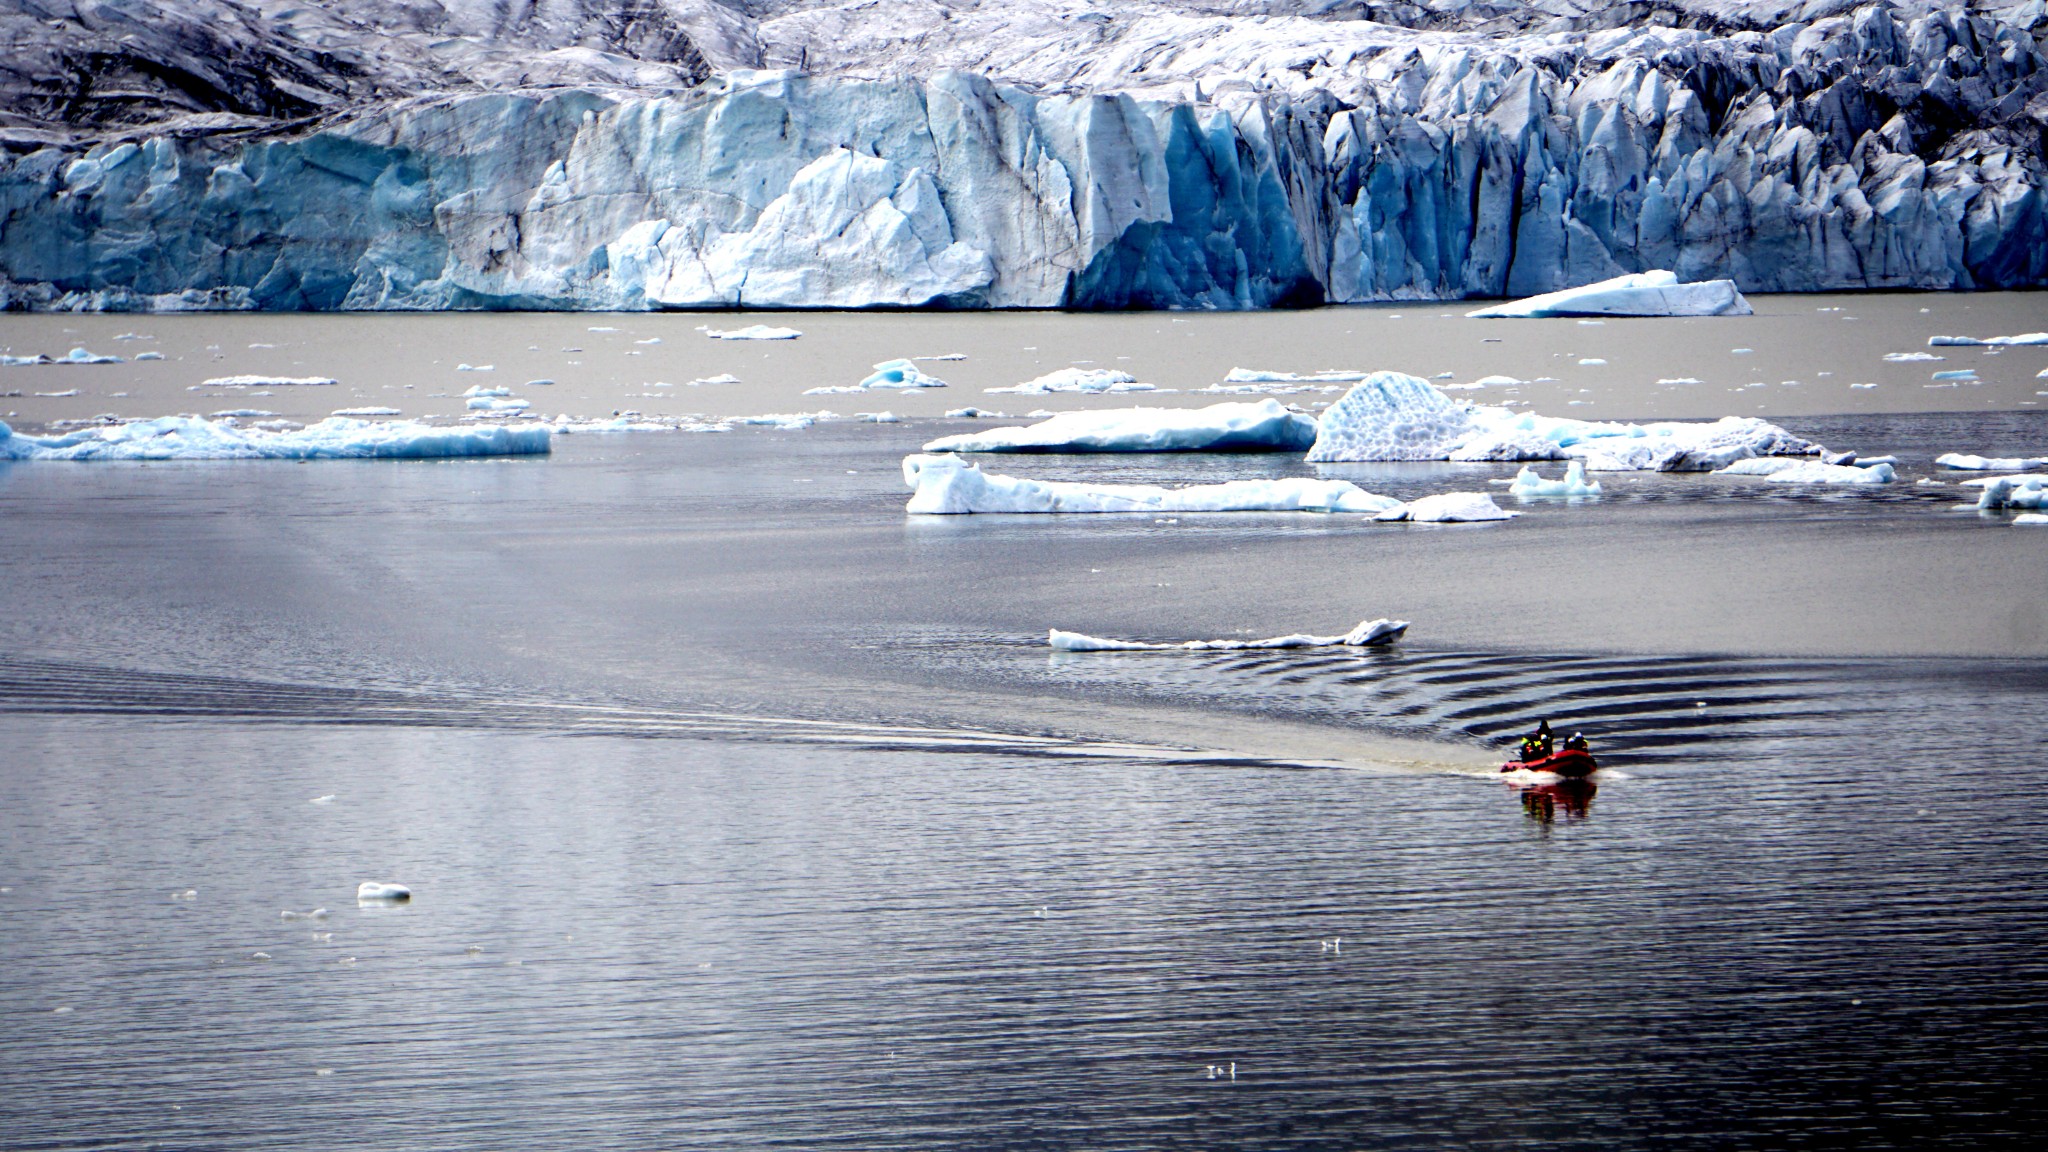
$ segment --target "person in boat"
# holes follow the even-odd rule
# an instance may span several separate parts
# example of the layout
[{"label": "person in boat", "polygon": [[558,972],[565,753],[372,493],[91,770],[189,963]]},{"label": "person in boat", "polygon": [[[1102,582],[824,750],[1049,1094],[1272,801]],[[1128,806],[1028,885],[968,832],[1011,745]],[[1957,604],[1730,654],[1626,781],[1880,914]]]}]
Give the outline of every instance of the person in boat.
[{"label": "person in boat", "polygon": [[1589,745],[1582,733],[1574,732],[1565,742],[1564,747],[1566,751],[1583,752],[1589,752]]},{"label": "person in boat", "polygon": [[1538,727],[1524,742],[1522,759],[1526,762],[1538,761],[1549,758],[1554,753],[1554,738],[1546,718],[1540,721]]}]

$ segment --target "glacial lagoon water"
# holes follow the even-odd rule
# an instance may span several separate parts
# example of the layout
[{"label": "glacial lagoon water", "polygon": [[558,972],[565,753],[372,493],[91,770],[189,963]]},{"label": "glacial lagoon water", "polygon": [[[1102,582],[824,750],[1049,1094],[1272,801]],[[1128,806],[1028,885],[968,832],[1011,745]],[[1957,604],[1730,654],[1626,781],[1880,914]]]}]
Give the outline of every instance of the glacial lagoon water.
[{"label": "glacial lagoon water", "polygon": [[[805,339],[767,349],[701,341],[702,317],[5,317],[5,343],[57,352],[134,330],[234,371],[302,371],[459,394],[458,356],[532,397],[517,350],[663,325],[676,376],[790,361],[718,414],[797,409],[802,385],[849,382],[888,354],[967,352],[932,395],[810,398],[803,408],[894,407],[904,423],[561,437],[551,458],[433,463],[0,464],[0,1055],[0,1144],[10,1148],[1260,1147],[2016,1146],[2041,1126],[2048,1029],[2040,717],[2048,689],[2047,533],[1969,511],[1936,453],[2043,454],[2048,427],[2031,394],[2048,349],[1930,349],[1980,369],[1981,385],[1923,389],[1941,363],[1881,361],[1938,333],[1996,335],[2047,328],[2033,296],[1768,300],[1759,322],[1451,322],[1439,307],[1252,317],[796,317]],[[1009,343],[1072,359],[1150,356],[1131,372],[1186,390],[1232,367],[1431,369],[1421,337],[1387,363],[1338,339],[1363,323],[1453,331],[1443,371],[1561,377],[1520,391],[1536,411],[1628,417],[1762,413],[1831,446],[1900,455],[1900,484],[1846,492],[1697,475],[1605,475],[1599,501],[1527,501],[1505,525],[1375,526],[1356,516],[904,517],[900,456],[947,430],[942,409],[1134,402],[981,394],[1059,365],[994,360]],[[988,469],[1049,478],[1167,482],[1333,473],[1402,498],[1508,478],[1513,465],[1304,465],[1296,456],[985,458]],[[1382,614],[1415,622],[1401,646],[1365,652],[1049,653],[1047,627],[1156,640],[1336,631]],[[166,397],[202,364],[0,369],[0,390],[101,392],[0,401],[43,422]],[[1610,768],[1593,793],[1524,791],[1492,771],[1510,738],[1540,717],[1588,731]],[[1140,326],[1201,347],[1198,365],[1141,342],[1079,344]],[[357,882],[405,881],[410,905],[358,907]],[[1843,305],[1882,335],[1829,344]]]}]

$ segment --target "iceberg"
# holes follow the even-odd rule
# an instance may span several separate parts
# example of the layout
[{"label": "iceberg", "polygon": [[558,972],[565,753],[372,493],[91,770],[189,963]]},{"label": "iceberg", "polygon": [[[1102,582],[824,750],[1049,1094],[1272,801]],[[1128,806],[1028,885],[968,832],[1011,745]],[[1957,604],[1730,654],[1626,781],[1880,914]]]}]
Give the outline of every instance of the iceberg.
[{"label": "iceberg", "polygon": [[925,373],[910,359],[897,359],[874,364],[875,371],[855,386],[860,389],[891,389],[940,388],[948,386],[946,382]]},{"label": "iceberg", "polygon": [[1709,316],[1752,315],[1752,309],[1733,281],[1724,279],[1682,284],[1673,271],[1657,270],[1625,275],[1574,288],[1568,288],[1468,312],[1466,316],[1486,318],[1596,316]]},{"label": "iceberg", "polygon": [[804,334],[800,331],[792,328],[755,324],[740,328],[727,330],[705,328],[705,334],[711,338],[721,340],[766,340],[773,341],[797,339]]},{"label": "iceberg", "polygon": [[1378,513],[1400,506],[1400,501],[1370,493],[1346,481],[1303,478],[1240,481],[1172,488],[1160,486],[1041,481],[986,474],[971,462],[950,454],[907,456],[902,464],[905,483],[915,491],[906,508],[912,514],[1021,513],[1298,512],[1349,512]]},{"label": "iceberg", "polygon": [[1048,638],[1048,646],[1056,651],[1073,652],[1109,651],[1226,651],[1315,647],[1356,647],[1383,646],[1398,640],[1409,626],[1409,622],[1382,618],[1362,622],[1347,634],[1328,636],[1297,634],[1254,640],[1203,640],[1169,643],[1118,640],[1095,637],[1080,633],[1051,629]]},{"label": "iceberg", "polygon": [[1090,394],[1157,391],[1153,385],[1139,382],[1130,374],[1112,369],[1087,369],[1070,367],[1061,369],[1013,386],[988,388],[983,391],[992,394],[1086,393]]},{"label": "iceberg", "polygon": [[408,886],[398,883],[365,881],[359,884],[357,895],[358,901],[387,902],[405,902],[411,899],[412,893]]},{"label": "iceberg", "polygon": [[1827,484],[1889,484],[1897,477],[1890,463],[1874,463],[1867,465],[1844,465],[1779,457],[1761,457],[1739,460],[1714,472],[1718,475],[1761,477],[1772,483]]},{"label": "iceberg", "polygon": [[2048,345],[2048,332],[2036,332],[2017,335],[1977,338],[1962,336],[1936,335],[1928,340],[1929,346],[1972,346],[1983,347]]},{"label": "iceberg", "polygon": [[1598,482],[1586,480],[1583,460],[1571,460],[1568,465],[1564,478],[1559,480],[1547,480],[1527,465],[1520,470],[1509,486],[1509,493],[1520,498],[1543,497],[1579,497],[1600,495],[1601,488]]},{"label": "iceberg", "polygon": [[1376,521],[1391,522],[1403,521],[1439,523],[1454,522],[1484,522],[1510,519],[1518,514],[1500,508],[1487,493],[1453,492],[1433,495],[1387,509],[1374,516]]},{"label": "iceberg", "polygon": [[196,417],[165,417],[46,437],[20,435],[0,422],[0,460],[66,460],[70,461],[274,459],[293,460],[372,459],[418,459],[546,454],[551,448],[549,431],[540,425],[444,428],[416,422],[370,422],[335,416],[298,430],[274,432],[241,428]]},{"label": "iceberg", "polygon": [[1044,452],[1301,451],[1316,440],[1316,420],[1292,412],[1272,399],[1251,402],[1225,402],[1197,409],[1132,408],[1057,414],[1039,423],[1022,427],[1000,427],[939,438],[924,445],[925,452]]},{"label": "iceberg", "polygon": [[1455,401],[1429,382],[1396,372],[1377,372],[1355,386],[1322,415],[1308,458],[1311,462],[1433,460],[1509,462],[1577,458],[1593,471],[1706,471],[1752,456],[1818,454],[1820,447],[1768,422],[1748,417],[1726,417],[1712,423],[1668,422],[1637,424],[1556,418]]},{"label": "iceberg", "polygon": [[2048,466],[2048,457],[2017,458],[1988,458],[1976,455],[1955,453],[1946,453],[1936,457],[1935,464],[1943,468],[1962,471],[2018,471],[2030,468]]},{"label": "iceberg", "polygon": [[233,375],[203,380],[199,388],[245,388],[295,386],[334,386],[338,384],[337,379],[325,377],[289,377],[258,375]]}]

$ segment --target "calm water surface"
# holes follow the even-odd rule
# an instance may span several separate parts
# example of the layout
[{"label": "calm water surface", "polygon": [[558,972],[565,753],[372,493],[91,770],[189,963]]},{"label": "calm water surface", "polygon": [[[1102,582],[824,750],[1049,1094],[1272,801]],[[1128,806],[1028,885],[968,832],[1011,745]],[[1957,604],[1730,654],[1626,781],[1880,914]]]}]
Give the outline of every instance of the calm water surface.
[{"label": "calm water surface", "polygon": [[[1610,477],[1601,501],[1532,503],[1510,524],[1403,528],[1321,516],[904,518],[898,459],[956,422],[564,439],[552,459],[432,464],[0,465],[0,1144],[8,1148],[863,1148],[2020,1147],[2042,1127],[2048,1046],[2048,892],[2040,721],[2048,691],[2047,535],[1955,509],[1958,489],[1914,484],[1940,450],[2043,453],[2048,419],[2026,411],[1787,418],[1795,432],[1902,459],[1905,483],[1877,492],[1824,492],[1701,476]],[[1416,622],[1393,651],[1048,654],[1045,628],[1160,639],[1339,630],[1378,614]],[[1595,791],[1521,790],[1491,771],[1512,736],[1541,717],[1589,732],[1609,767]],[[1312,472],[1295,457],[987,461],[1027,476],[1178,481]],[[1484,486],[1512,468],[1421,465],[1343,471],[1392,495]],[[362,879],[410,883],[410,906],[358,907]]]}]

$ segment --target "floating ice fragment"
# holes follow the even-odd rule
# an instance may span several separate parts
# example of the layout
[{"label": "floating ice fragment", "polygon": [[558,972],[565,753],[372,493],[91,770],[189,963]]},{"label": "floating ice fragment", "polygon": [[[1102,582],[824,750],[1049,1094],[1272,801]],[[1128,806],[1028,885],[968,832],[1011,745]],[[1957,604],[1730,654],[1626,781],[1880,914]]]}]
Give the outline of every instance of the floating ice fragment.
[{"label": "floating ice fragment", "polygon": [[1934,336],[1929,339],[1928,346],[1989,346],[1994,347],[2005,346],[2048,345],[2048,332],[2035,332],[2011,336],[2002,336],[1986,338],[1975,338],[1963,336]]},{"label": "floating ice fragment", "polygon": [[1853,389],[1873,389],[1877,387],[1876,383],[1872,382],[1859,382],[1848,385]]},{"label": "floating ice fragment", "polygon": [[312,798],[309,803],[322,805],[332,803],[336,798],[335,794],[327,794],[318,797]]},{"label": "floating ice fragment", "polygon": [[943,354],[911,357],[911,359],[918,361],[965,361],[968,357],[963,353],[947,353]]},{"label": "floating ice fragment", "polygon": [[814,413],[775,413],[729,418],[732,424],[767,426],[785,430],[800,430],[810,427],[820,420],[836,418],[836,414],[829,411],[821,411]]},{"label": "floating ice fragment", "polygon": [[285,921],[316,920],[324,920],[330,915],[326,908],[316,908],[308,912],[302,913],[292,910],[285,910],[280,913],[281,919]]},{"label": "floating ice fragment", "polygon": [[1938,371],[1932,374],[1931,379],[1936,381],[1949,380],[1954,380],[1958,381],[1969,380],[1973,381],[1977,379],[1976,372],[1972,369]]},{"label": "floating ice fragment", "polygon": [[1362,622],[1347,634],[1332,636],[1297,634],[1257,640],[1202,640],[1171,643],[1117,640],[1054,629],[1049,631],[1048,644],[1053,650],[1066,652],[1183,650],[1188,651],[1277,649],[1312,647],[1354,647],[1381,646],[1399,640],[1410,622],[1382,618]]},{"label": "floating ice fragment", "polygon": [[1704,383],[1700,378],[1682,377],[1680,378],[1660,378],[1655,382],[1660,385],[1696,385]]},{"label": "floating ice fragment", "polygon": [[2015,526],[2048,526],[2048,514],[2040,513],[2023,513],[2013,517],[2010,523]]},{"label": "floating ice fragment", "polygon": [[512,413],[524,411],[530,407],[530,402],[524,399],[510,398],[503,398],[496,396],[487,395],[470,398],[466,402],[465,409],[491,414]]},{"label": "floating ice fragment", "polygon": [[1598,358],[1583,358],[1577,361],[1579,366],[1605,366],[1608,362],[1604,359]]},{"label": "floating ice fragment", "polygon": [[757,324],[731,330],[705,329],[705,334],[710,338],[722,340],[791,340],[803,336],[801,331],[791,328]]},{"label": "floating ice fragment", "polygon": [[333,410],[331,416],[353,416],[357,417],[372,416],[393,416],[401,414],[401,410],[393,407],[367,406]]},{"label": "floating ice fragment", "polygon": [[1275,400],[1267,399],[1254,402],[1225,402],[1198,409],[1137,408],[1050,414],[1040,423],[1023,427],[1001,427],[940,438],[924,445],[924,451],[1053,452],[1300,451],[1316,440],[1315,418],[1290,412]]},{"label": "floating ice fragment", "polygon": [[401,902],[410,900],[412,893],[409,887],[400,883],[364,881],[358,885],[357,896],[358,901],[372,901]]},{"label": "floating ice fragment", "polygon": [[1086,369],[1069,367],[1063,368],[1014,386],[983,389],[989,394],[1104,393],[1148,392],[1157,390],[1150,384],[1137,382],[1135,377],[1127,373],[1111,369]]},{"label": "floating ice fragment", "polygon": [[456,367],[455,371],[468,372],[490,372],[495,370],[495,366],[487,364],[483,365],[472,365],[465,363],[461,363]]},{"label": "floating ice fragment", "polygon": [[740,378],[729,373],[724,373],[713,376],[695,379],[687,382],[688,386],[736,384],[741,382]]},{"label": "floating ice fragment", "polygon": [[1488,493],[1468,492],[1452,492],[1427,496],[1383,511],[1374,516],[1376,521],[1447,522],[1480,522],[1506,520],[1518,514],[1500,508]]},{"label": "floating ice fragment", "polygon": [[549,432],[539,425],[484,428],[438,428],[415,422],[368,422],[336,416],[300,430],[276,432],[242,429],[196,417],[166,417],[46,437],[21,436],[0,422],[0,459],[101,461],[130,460],[435,458],[545,454],[550,450]]},{"label": "floating ice fragment", "polygon": [[[1434,380],[1448,380],[1455,379],[1455,374],[1451,372],[1442,372],[1430,378]],[[1590,363],[1587,361],[1581,361],[1581,363]]]},{"label": "floating ice fragment", "polygon": [[1945,453],[1936,458],[1935,463],[1938,467],[1966,471],[2016,471],[2037,467],[2048,466],[2048,457],[2014,458],[1989,458],[1975,455],[1955,453]]},{"label": "floating ice fragment", "polygon": [[589,326],[586,330],[593,333],[615,333],[621,330],[616,327],[610,326]]},{"label": "floating ice fragment", "polygon": [[155,361],[161,361],[165,360],[165,355],[157,351],[145,351],[135,355],[133,358],[136,362]]},{"label": "floating ice fragment", "polygon": [[662,338],[658,337],[652,337],[644,339],[637,340],[633,343],[640,345],[659,345],[663,343]]},{"label": "floating ice fragment", "polygon": [[264,388],[286,386],[334,386],[338,383],[337,379],[324,377],[286,377],[259,375],[234,375],[204,380],[199,387],[232,388]]},{"label": "floating ice fragment", "polygon": [[1753,354],[1754,349],[1745,347],[1731,349],[1731,354],[1742,355]]},{"label": "floating ice fragment", "polygon": [[1974,506],[1981,510],[1993,510],[2003,508],[2036,510],[2048,507],[2048,475],[2026,475],[1994,478],[1971,483],[1982,485],[1982,491]]},{"label": "floating ice fragment", "polygon": [[66,390],[45,392],[34,392],[32,396],[44,398],[66,398],[81,395],[80,390],[75,388]]},{"label": "floating ice fragment", "polygon": [[1716,475],[1760,476],[1773,483],[1874,484],[1891,483],[1895,478],[1895,471],[1889,463],[1878,463],[1870,466],[1840,465],[1781,457],[1760,457],[1740,460],[1716,471]]},{"label": "floating ice fragment", "polygon": [[1899,363],[1910,362],[1928,362],[1945,360],[1945,357],[1923,352],[1895,352],[1886,354],[1881,358],[1887,362]]},{"label": "floating ice fragment", "polygon": [[1583,460],[1571,460],[1568,465],[1564,478],[1559,480],[1546,480],[1531,467],[1523,466],[1508,488],[1511,494],[1520,497],[1577,497],[1600,495],[1601,488],[1598,482],[1586,480]]},{"label": "floating ice fragment", "polygon": [[1233,367],[1225,378],[1225,383],[1350,383],[1364,379],[1369,373],[1361,371],[1343,370],[1324,370],[1308,373],[1294,373]]},{"label": "floating ice fragment", "polygon": [[858,386],[863,389],[888,389],[939,388],[948,386],[946,382],[923,372],[913,361],[906,359],[896,359],[876,364],[874,373],[862,380]]},{"label": "floating ice fragment", "polygon": [[556,384],[555,380],[548,378],[540,378],[527,381],[525,385],[529,387],[544,386],[552,386]]},{"label": "floating ice fragment", "polygon": [[1355,512],[1376,513],[1399,505],[1400,501],[1369,493],[1346,481],[1303,478],[1248,480],[1173,488],[1150,485],[1100,484],[1022,479],[982,473],[977,466],[955,455],[911,455],[903,461],[904,482],[915,490],[906,510],[914,514],[1031,513]]},{"label": "floating ice fragment", "polygon": [[1467,312],[1470,317],[1546,317],[1592,315],[1621,316],[1703,316],[1752,314],[1752,310],[1731,279],[1680,284],[1676,274],[1668,270],[1651,270]]},{"label": "floating ice fragment", "polygon": [[986,410],[972,406],[949,410],[943,414],[949,418],[1004,418],[1003,414]]},{"label": "floating ice fragment", "polygon": [[866,412],[856,413],[857,418],[865,422],[878,423],[900,423],[902,418],[890,411],[881,411],[879,412]]},{"label": "floating ice fragment", "polygon": [[1524,385],[1530,382],[1506,375],[1489,375],[1471,382],[1470,387],[1476,388],[1491,387],[1511,387]]}]

